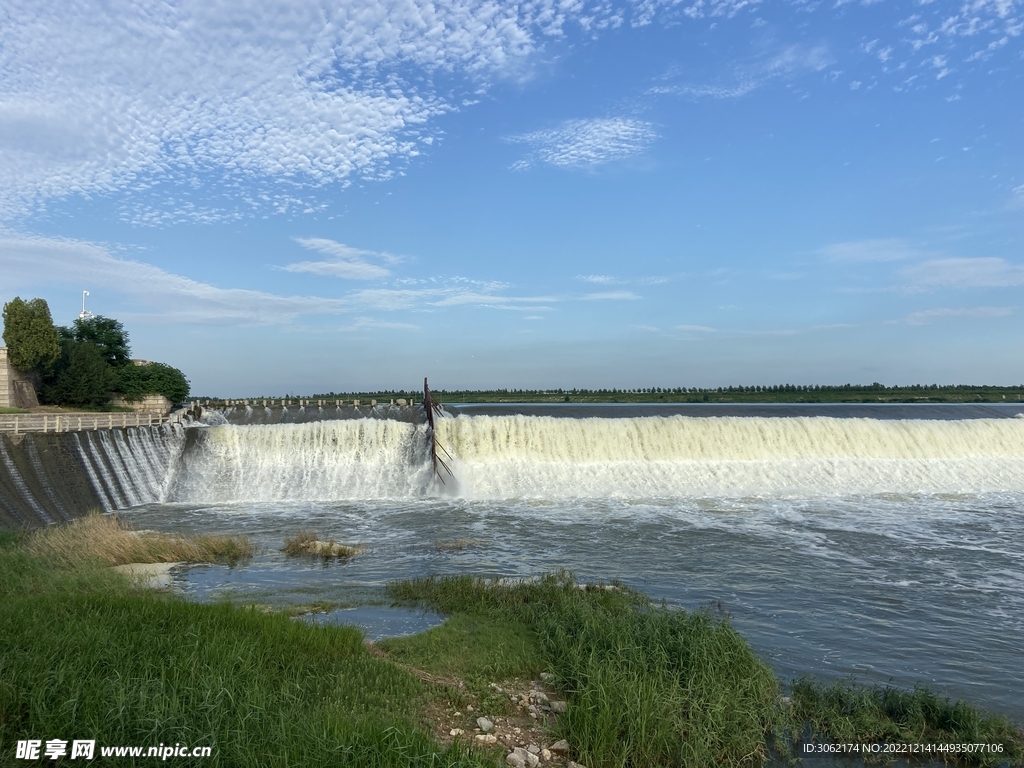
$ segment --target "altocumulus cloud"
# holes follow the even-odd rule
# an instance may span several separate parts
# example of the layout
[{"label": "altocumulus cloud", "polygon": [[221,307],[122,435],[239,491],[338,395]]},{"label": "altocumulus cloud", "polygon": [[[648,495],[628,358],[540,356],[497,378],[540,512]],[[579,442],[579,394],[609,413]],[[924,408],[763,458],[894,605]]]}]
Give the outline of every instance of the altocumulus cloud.
[{"label": "altocumulus cloud", "polygon": [[[472,89],[486,88],[494,79],[522,77],[545,40],[560,37],[570,20],[591,30],[613,12],[601,2],[542,0],[519,4],[472,0],[447,2],[355,0],[326,4],[312,0],[185,0],[176,4],[151,0],[109,4],[98,0],[63,3],[8,0],[0,22],[0,220],[19,216],[49,200],[69,195],[145,189],[160,181],[190,181],[203,172],[230,178],[261,178],[314,186],[358,176],[384,178],[395,172],[395,161],[415,157],[430,139],[425,123],[455,106],[449,90],[440,95],[430,82],[434,72],[459,75]],[[420,76],[413,87],[401,75],[411,69]]]},{"label": "altocumulus cloud", "polygon": [[629,158],[643,153],[658,136],[651,123],[634,119],[618,117],[569,120],[555,128],[539,130],[506,138],[508,142],[526,144],[531,150],[527,156],[513,165],[515,169],[522,170],[539,163],[570,169],[590,168],[610,162]]}]

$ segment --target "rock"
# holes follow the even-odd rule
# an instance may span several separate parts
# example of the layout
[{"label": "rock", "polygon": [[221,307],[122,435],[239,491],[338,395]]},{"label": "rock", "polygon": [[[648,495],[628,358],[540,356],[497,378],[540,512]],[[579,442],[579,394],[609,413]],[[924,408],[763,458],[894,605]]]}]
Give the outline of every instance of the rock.
[{"label": "rock", "polygon": [[548,699],[547,695],[540,691],[534,690],[530,692],[533,700],[539,703],[547,703]]},{"label": "rock", "polygon": [[567,768],[586,768],[585,766],[581,764],[574,761],[568,761],[567,766]]},{"label": "rock", "polygon": [[526,760],[514,752],[507,754],[505,760],[506,764],[512,768],[526,768]]},{"label": "rock", "polygon": [[497,737],[493,734],[477,734],[474,738],[478,743],[485,744],[493,744],[497,742]]},{"label": "rock", "polygon": [[556,755],[563,756],[569,752],[569,743],[563,739],[558,741],[557,741],[549,747],[549,750]]},{"label": "rock", "polygon": [[523,765],[527,768],[536,768],[539,764],[540,760],[538,756],[520,747],[515,747],[512,754],[519,756],[523,760]]},{"label": "rock", "polygon": [[546,681],[544,682],[550,681],[554,679],[554,674],[547,672],[542,672],[539,676],[541,681]]},{"label": "rock", "polygon": [[485,717],[479,717],[476,721],[478,727],[485,733],[490,732],[494,727],[494,723],[489,719]]},{"label": "rock", "polygon": [[111,567],[111,569],[128,577],[136,587],[159,589],[171,587],[173,579],[171,569],[187,564],[179,562],[171,563],[147,563],[143,564],[135,563]]},{"label": "rock", "polygon": [[532,744],[526,747],[527,751],[531,753],[536,755],[540,754],[540,747],[534,744]]},{"label": "rock", "polygon": [[454,728],[450,730],[449,735],[453,737],[464,735],[465,731],[459,728]]},{"label": "rock", "polygon": [[567,711],[567,702],[563,701],[551,701],[549,705],[552,712],[559,714],[563,713]]},{"label": "rock", "polygon": [[541,750],[541,756],[544,761],[549,761],[553,758],[553,753],[547,748]]},{"label": "rock", "polygon": [[473,712],[474,710],[473,704],[472,706],[471,704],[466,707],[467,712]]}]

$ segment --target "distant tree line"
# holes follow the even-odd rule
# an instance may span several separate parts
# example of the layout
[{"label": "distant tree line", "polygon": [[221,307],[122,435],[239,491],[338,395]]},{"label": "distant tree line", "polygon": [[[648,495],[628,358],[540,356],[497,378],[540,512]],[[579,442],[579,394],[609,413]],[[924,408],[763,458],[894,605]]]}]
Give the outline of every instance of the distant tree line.
[{"label": "distant tree line", "polygon": [[[889,386],[876,382],[869,384],[799,385],[790,384],[710,387],[567,388],[534,389],[502,388],[483,390],[456,390],[436,389],[432,391],[440,402],[456,405],[463,403],[531,402],[575,402],[579,403],[624,402],[649,403],[737,403],[778,402],[782,403],[875,402],[1024,402],[1024,385],[1015,386],[914,384]],[[406,398],[418,403],[423,390],[382,390],[344,391],[330,391],[310,395],[290,394],[287,399],[371,399]]]},{"label": "distant tree line", "polygon": [[46,300],[38,298],[26,301],[16,297],[3,306],[3,338],[8,350],[8,360],[13,367],[30,375],[42,402],[53,405],[98,407],[108,404],[115,393],[130,401],[137,401],[150,394],[163,395],[173,402],[186,400],[190,384],[180,370],[162,363],[134,364],[131,359],[128,333],[119,321],[102,316],[78,317],[70,327],[55,327]]}]

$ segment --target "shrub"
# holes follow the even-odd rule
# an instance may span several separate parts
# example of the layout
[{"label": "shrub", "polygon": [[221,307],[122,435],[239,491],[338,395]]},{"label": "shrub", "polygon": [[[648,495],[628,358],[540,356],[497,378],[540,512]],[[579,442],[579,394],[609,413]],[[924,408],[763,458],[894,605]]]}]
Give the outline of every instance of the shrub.
[{"label": "shrub", "polygon": [[188,397],[190,386],[183,373],[178,369],[162,363],[150,363],[143,365],[125,365],[117,369],[118,383],[116,388],[126,400],[137,401],[150,394],[158,394],[168,398],[172,402],[182,402]]}]

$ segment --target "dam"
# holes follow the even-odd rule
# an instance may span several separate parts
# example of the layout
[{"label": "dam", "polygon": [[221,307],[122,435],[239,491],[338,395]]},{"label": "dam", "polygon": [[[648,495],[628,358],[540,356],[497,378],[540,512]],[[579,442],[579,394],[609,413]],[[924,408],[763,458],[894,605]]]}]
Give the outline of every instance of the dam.
[{"label": "dam", "polygon": [[884,493],[933,494],[1009,492],[1024,493],[1024,418],[890,420],[828,417],[698,417],[678,415],[617,418],[560,418],[555,416],[479,415],[438,419],[436,437],[453,458],[454,482],[437,483],[430,465],[427,427],[407,408],[396,418],[349,417],[286,422],[233,424],[216,411],[207,417],[208,424],[174,425],[4,437],[0,443],[0,519],[9,527],[30,526],[72,519],[88,507],[112,511],[156,503],[207,503],[383,500],[439,497],[490,500],[601,498],[795,497],[804,498]]},{"label": "dam", "polygon": [[[1024,721],[1024,674],[1018,661],[1024,634],[1024,427],[1019,407],[822,407],[818,408],[456,407],[436,422],[436,438],[450,455],[454,477],[439,481],[430,460],[430,436],[419,408],[313,407],[280,409],[240,406],[204,412],[201,420],[183,424],[54,434],[0,435],[0,514],[4,527],[43,526],[82,514],[89,507],[118,512],[138,529],[245,534],[260,548],[253,561],[236,566],[200,565],[178,573],[175,584],[192,599],[291,606],[315,601],[340,606],[381,599],[381,587],[391,580],[447,572],[524,578],[563,567],[585,580],[619,579],[672,606],[722,610],[784,680],[808,675],[911,687],[920,683]],[[302,529],[362,546],[362,555],[329,565],[285,556],[282,541]]]}]

